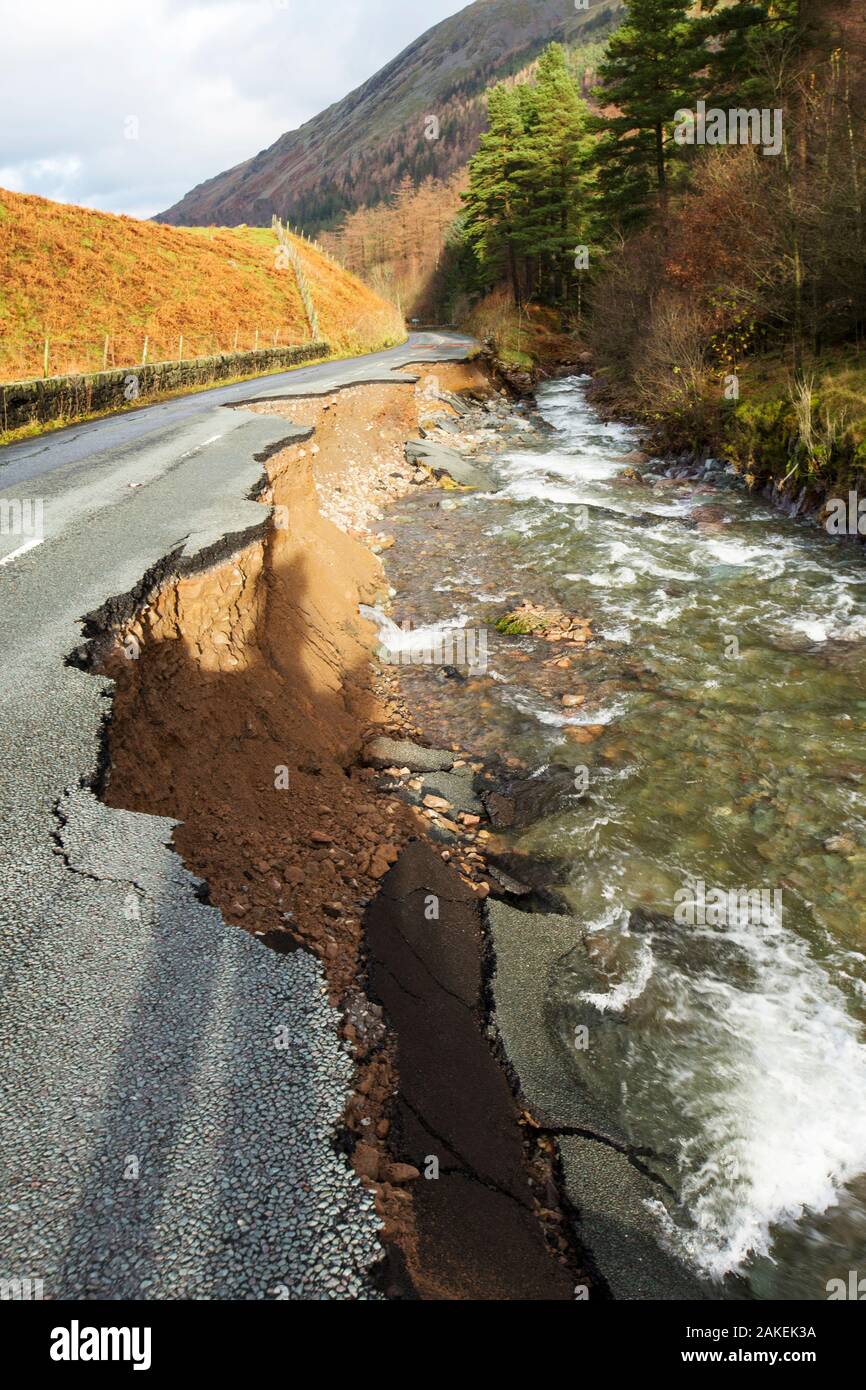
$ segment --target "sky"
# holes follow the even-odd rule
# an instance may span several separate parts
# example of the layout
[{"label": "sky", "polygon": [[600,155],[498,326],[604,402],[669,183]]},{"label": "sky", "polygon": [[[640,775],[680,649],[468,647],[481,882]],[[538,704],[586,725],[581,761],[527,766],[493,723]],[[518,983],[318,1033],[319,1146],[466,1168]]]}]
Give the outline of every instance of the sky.
[{"label": "sky", "polygon": [[466,6],[469,0],[0,0],[0,32],[3,36],[3,77],[0,86],[0,187],[144,218],[166,209],[198,183],[250,157],[360,84],[425,30]]}]

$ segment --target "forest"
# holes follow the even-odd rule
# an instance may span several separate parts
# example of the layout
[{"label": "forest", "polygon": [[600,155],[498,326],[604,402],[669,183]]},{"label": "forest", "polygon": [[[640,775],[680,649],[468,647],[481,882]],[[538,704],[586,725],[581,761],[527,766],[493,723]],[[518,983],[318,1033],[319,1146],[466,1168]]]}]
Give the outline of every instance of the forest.
[{"label": "forest", "polygon": [[393,202],[355,213],[331,242],[331,248],[412,316],[465,324],[526,366],[545,346],[532,327],[573,334],[594,359],[596,397],[620,414],[642,421],[665,448],[727,452],[752,482],[819,490],[866,469],[866,371],[861,354],[866,306],[866,17],[858,4],[798,0],[631,0],[623,25],[589,53],[552,44],[529,70],[488,90],[486,130],[466,169],[445,182],[403,183]]},{"label": "forest", "polygon": [[662,447],[725,452],[752,483],[816,492],[851,481],[866,465],[866,379],[861,354],[866,300],[864,14],[855,5],[801,4],[793,0],[749,0],[689,7],[680,0],[631,0],[625,24],[609,39],[589,102],[582,100],[556,47],[544,55],[534,87],[496,88],[489,95],[490,126],[471,165],[462,232],[471,248],[475,289],[506,283],[515,304],[550,305],[588,343],[597,373],[596,394],[612,408],[647,423]]}]

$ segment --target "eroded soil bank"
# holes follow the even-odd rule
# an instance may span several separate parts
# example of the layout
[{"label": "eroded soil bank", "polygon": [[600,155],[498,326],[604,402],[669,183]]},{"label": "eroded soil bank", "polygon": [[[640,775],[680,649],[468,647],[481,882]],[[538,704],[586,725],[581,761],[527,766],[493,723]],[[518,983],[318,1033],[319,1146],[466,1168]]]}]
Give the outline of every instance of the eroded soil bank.
[{"label": "eroded soil bank", "polygon": [[[374,658],[377,630],[359,614],[359,603],[387,607],[389,591],[378,555],[391,544],[383,509],[416,486],[435,486],[432,471],[406,458],[405,443],[434,419],[458,421],[462,399],[492,397],[493,390],[475,365],[439,364],[424,368],[417,385],[365,386],[258,407],[309,429],[309,435],[267,459],[260,500],[275,509],[264,537],[206,573],[167,580],[152,592],[132,623],[97,640],[92,656],[116,682],[105,798],[110,805],[177,819],[175,845],[226,919],[280,952],[308,948],[321,959],[358,1068],[356,1090],[337,1141],[375,1196],[383,1227],[383,1289],[390,1297],[571,1299],[590,1284],[563,1208],[550,1145],[520,1110],[487,1034],[485,937],[480,906],[490,887],[484,847],[490,836],[474,806],[458,812],[425,792],[417,770],[363,753],[375,736],[409,739],[419,731],[390,670]],[[450,777],[482,768],[466,748],[442,749],[439,765]]]}]

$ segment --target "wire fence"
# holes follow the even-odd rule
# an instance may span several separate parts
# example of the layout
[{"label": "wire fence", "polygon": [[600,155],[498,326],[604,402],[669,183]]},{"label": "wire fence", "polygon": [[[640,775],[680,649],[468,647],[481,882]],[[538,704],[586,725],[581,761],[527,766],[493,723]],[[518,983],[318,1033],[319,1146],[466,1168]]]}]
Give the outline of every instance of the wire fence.
[{"label": "wire fence", "polygon": [[339,270],[346,271],[348,266],[330,249],[317,239],[311,237],[301,228],[297,226],[293,227],[290,222],[283,222],[275,213],[272,217],[272,227],[279,237],[278,228],[304,242]]},{"label": "wire fence", "polygon": [[278,217],[273,216],[272,225],[280,246],[277,255],[277,264],[282,257],[292,268],[307,318],[311,336],[315,341],[319,336],[319,328],[318,317],[310,286],[304,271],[298,252],[286,228]]},{"label": "wire fence", "polygon": [[130,333],[106,334],[97,340],[78,337],[47,336],[23,338],[8,342],[0,341],[0,381],[9,382],[139,367],[160,362],[184,362],[224,355],[240,354],[267,348],[296,346],[299,334],[297,325],[263,326],[238,325],[232,335],[197,333],[155,337]]}]

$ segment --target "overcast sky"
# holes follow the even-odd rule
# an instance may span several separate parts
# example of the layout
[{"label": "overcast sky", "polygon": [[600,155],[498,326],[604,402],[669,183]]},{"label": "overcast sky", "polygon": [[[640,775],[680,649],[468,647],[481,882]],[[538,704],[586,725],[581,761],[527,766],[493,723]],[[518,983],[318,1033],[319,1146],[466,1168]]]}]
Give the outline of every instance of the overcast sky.
[{"label": "overcast sky", "polygon": [[169,207],[194,185],[250,157],[357,86],[426,29],[466,6],[469,0],[0,0],[3,70],[0,82],[0,187],[146,218]]}]

